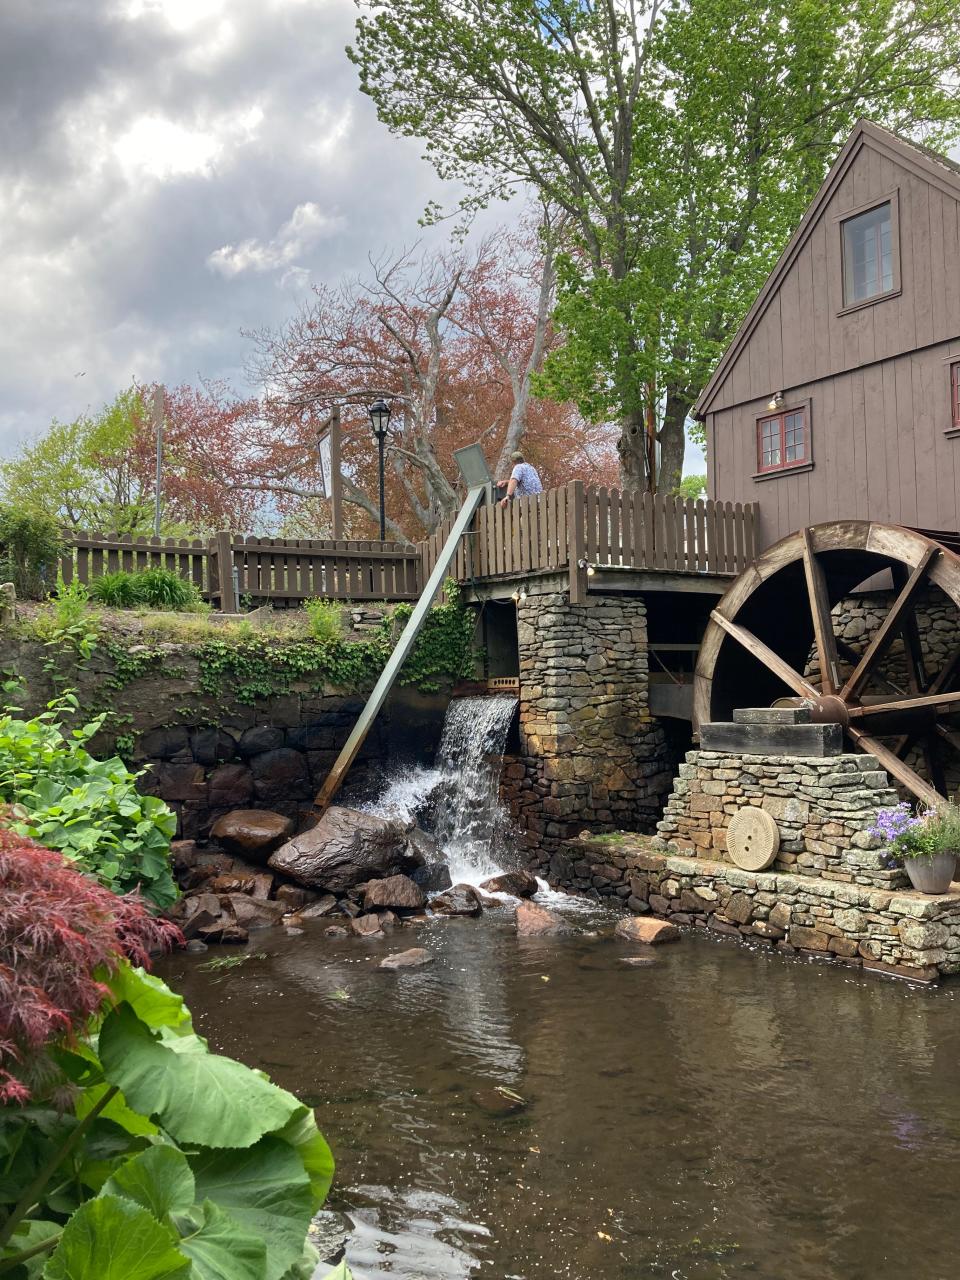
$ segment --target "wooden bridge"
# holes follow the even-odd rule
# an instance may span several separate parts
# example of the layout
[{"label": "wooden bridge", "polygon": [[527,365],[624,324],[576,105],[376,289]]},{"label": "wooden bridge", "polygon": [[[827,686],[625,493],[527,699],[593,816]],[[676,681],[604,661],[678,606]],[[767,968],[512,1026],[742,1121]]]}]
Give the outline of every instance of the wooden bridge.
[{"label": "wooden bridge", "polygon": [[[704,591],[715,595],[757,555],[755,506],[584,487],[576,480],[566,486],[501,505],[482,505],[460,543],[450,575],[470,589],[485,587],[487,598],[508,597],[521,584],[528,590],[569,588],[571,603],[582,602],[594,592],[650,590]],[[308,598],[354,601],[414,601],[420,596],[454,521],[448,520],[419,545],[362,540],[257,538],[221,532],[210,538],[190,540],[68,531],[60,567],[64,580],[88,583],[108,572],[163,566],[190,580],[221,612],[234,613],[243,602],[295,608]]]}]

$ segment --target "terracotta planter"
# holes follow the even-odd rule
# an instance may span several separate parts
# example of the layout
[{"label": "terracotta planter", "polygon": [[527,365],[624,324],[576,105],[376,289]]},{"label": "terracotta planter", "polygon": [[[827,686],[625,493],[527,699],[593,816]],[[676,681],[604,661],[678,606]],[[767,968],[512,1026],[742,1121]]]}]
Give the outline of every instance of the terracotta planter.
[{"label": "terracotta planter", "polygon": [[914,888],[921,892],[929,894],[943,894],[948,892],[956,869],[957,854],[953,852],[944,852],[932,856],[920,858],[904,858],[904,865],[908,876]]}]

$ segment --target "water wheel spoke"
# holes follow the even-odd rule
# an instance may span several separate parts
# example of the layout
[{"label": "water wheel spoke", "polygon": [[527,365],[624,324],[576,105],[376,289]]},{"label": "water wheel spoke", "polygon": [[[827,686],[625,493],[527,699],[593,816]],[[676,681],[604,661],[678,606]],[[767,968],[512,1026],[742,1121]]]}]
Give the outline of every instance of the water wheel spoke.
[{"label": "water wheel spoke", "polygon": [[938,694],[929,691],[923,694],[886,701],[878,701],[860,706],[850,706],[849,715],[851,719],[864,720],[877,716],[896,714],[916,713],[926,711],[935,715],[941,713],[948,714],[955,709],[960,709],[960,692],[944,693]]},{"label": "water wheel spoke", "polygon": [[813,624],[815,642],[819,660],[822,692],[833,695],[840,687],[841,681],[839,672],[837,645],[833,627],[826,581],[822,565],[814,553],[811,529],[805,528],[803,532],[803,564]]},{"label": "water wheel spoke", "polygon": [[934,731],[938,736],[955,750],[960,752],[960,734],[944,725],[936,724]]},{"label": "water wheel spoke", "polygon": [[922,748],[927,774],[933,786],[939,794],[946,796],[947,790],[946,780],[940,760],[936,750],[936,734],[932,731],[923,737]]},{"label": "water wheel spoke", "polygon": [[885,770],[900,783],[918,800],[930,807],[936,807],[944,802],[945,796],[912,769],[882,742],[854,726],[848,726],[847,733],[864,752],[874,755]]},{"label": "water wheel spoke", "polygon": [[816,699],[819,695],[819,691],[791,666],[748,629],[730,621],[715,609],[710,616],[728,635],[742,646],[785,684],[801,697]]},{"label": "water wheel spoke", "polygon": [[960,666],[960,648],[958,648],[938,674],[931,681],[927,690],[928,693],[938,693],[945,690],[952,681]]},{"label": "water wheel spoke", "polygon": [[900,631],[903,618],[923,583],[932,561],[940,554],[941,548],[935,544],[930,544],[924,550],[917,565],[910,574],[905,584],[894,601],[889,612],[867,647],[854,670],[839,693],[846,702],[855,697],[877,663]]},{"label": "water wheel spoke", "polygon": [[[887,676],[876,671],[872,677],[875,684],[883,686],[890,692],[902,696],[906,696],[906,690],[898,685]],[[848,643],[838,637],[837,644],[840,655],[854,667],[859,661],[861,655]]]}]

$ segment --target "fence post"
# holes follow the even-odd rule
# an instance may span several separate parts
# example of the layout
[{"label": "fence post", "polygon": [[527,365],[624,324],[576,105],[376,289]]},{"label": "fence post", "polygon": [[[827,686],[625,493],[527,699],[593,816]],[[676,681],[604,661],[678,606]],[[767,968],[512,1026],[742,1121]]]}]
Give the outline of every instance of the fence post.
[{"label": "fence post", "polygon": [[238,609],[238,603],[235,597],[233,573],[233,564],[232,533],[228,531],[218,531],[215,536],[215,545],[221,613],[235,614]]},{"label": "fence post", "polygon": [[582,481],[574,480],[567,484],[567,540],[570,604],[583,604],[586,598],[586,572],[579,562],[585,558],[586,545],[585,534],[584,486]]}]

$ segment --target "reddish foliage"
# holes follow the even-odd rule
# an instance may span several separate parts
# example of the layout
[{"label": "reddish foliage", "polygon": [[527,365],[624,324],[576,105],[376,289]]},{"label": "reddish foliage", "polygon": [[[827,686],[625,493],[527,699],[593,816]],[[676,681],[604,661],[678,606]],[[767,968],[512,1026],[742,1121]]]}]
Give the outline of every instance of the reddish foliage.
[{"label": "reddish foliage", "polygon": [[174,924],[151,916],[137,895],[118,897],[69,867],[61,857],[5,829],[0,829],[0,1102],[23,1102],[52,1083],[56,1072],[45,1051],[52,1042],[75,1034],[100,1008],[109,992],[96,975],[98,970],[114,970],[121,957],[147,967],[151,951],[171,949],[182,938]]}]

